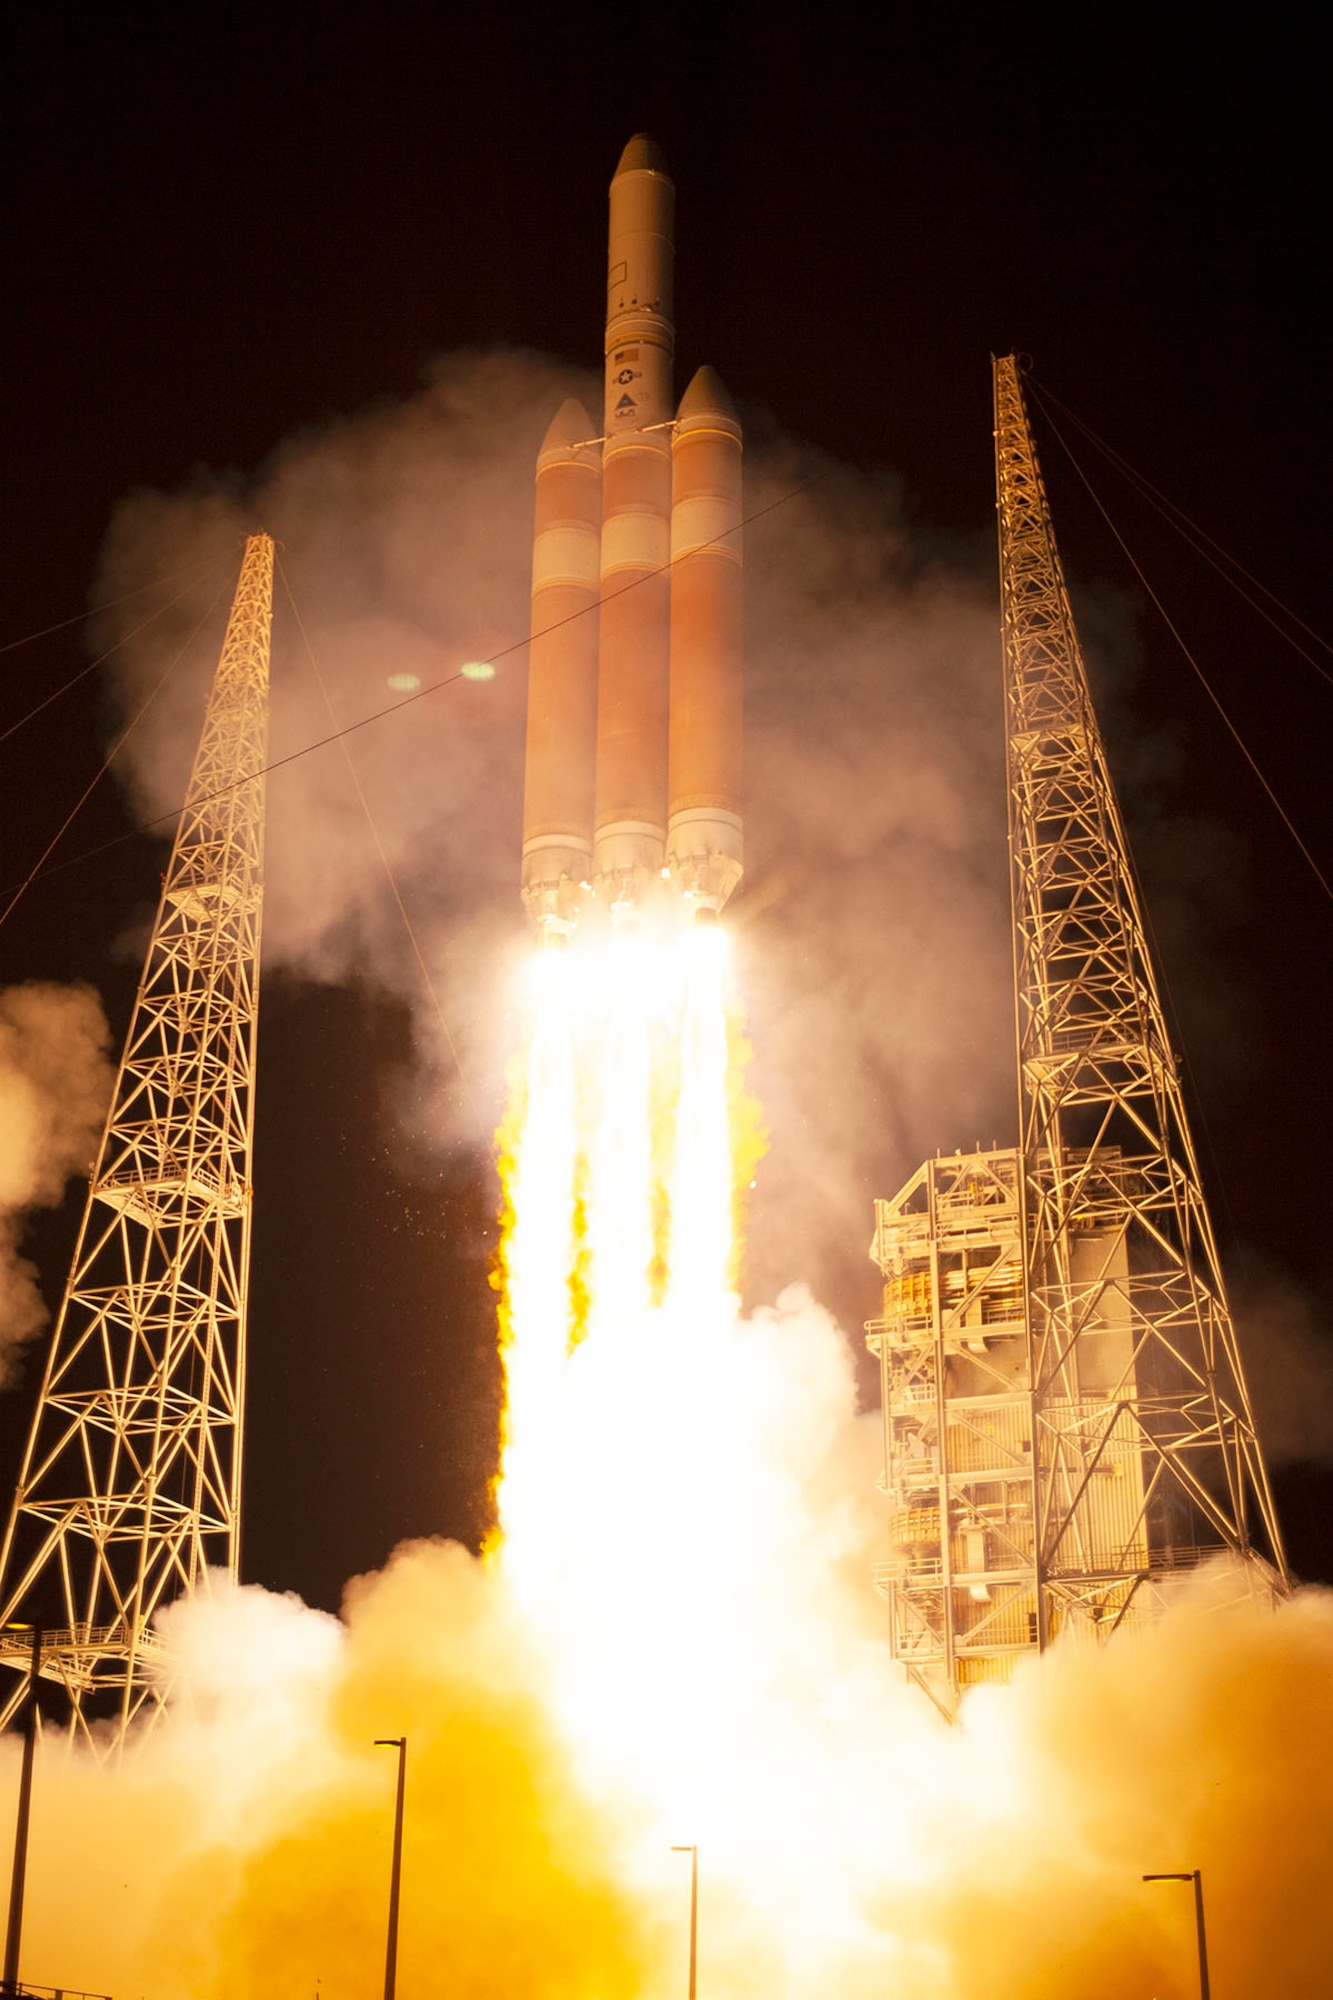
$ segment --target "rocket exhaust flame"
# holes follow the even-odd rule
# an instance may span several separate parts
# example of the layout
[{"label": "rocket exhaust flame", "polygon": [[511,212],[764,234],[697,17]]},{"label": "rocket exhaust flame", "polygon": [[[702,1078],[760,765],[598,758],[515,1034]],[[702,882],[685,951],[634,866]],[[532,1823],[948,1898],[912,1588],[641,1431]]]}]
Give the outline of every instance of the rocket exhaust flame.
[{"label": "rocket exhaust flame", "polygon": [[[1095,1713],[1101,1685],[1148,1685],[1161,1666],[1127,1646],[1122,1663],[1058,1652],[1012,1689],[982,1691],[952,1735],[895,1677],[866,1578],[864,1528],[841,1498],[831,1509],[817,1497],[836,1459],[853,1449],[851,1369],[836,1331],[794,1299],[747,1325],[737,1313],[732,1195],[753,1137],[730,1110],[737,1088],[729,939],[718,927],[683,927],[667,941],[634,933],[536,958],[529,1042],[518,1074],[506,1164],[509,1400],[494,1570],[516,1599],[543,1663],[546,1702],[583,1791],[619,1819],[623,1876],[651,1898],[667,1896],[660,1860],[683,1831],[706,1853],[714,1963],[704,1953],[703,1990],[739,1996],[758,1978],[789,1996],[841,1989],[962,2000],[993,1989],[987,1927],[1006,1930],[993,1893],[975,1902],[964,1854],[985,1851],[1004,1875],[999,1849],[1022,1827],[1032,1855],[1019,1900],[1032,1912],[1057,1861],[1041,1791],[1055,1770],[1077,1795],[1080,1771],[1097,1763],[1096,1735],[1043,1749],[1050,1700]],[[1129,1868],[1122,1886],[1106,1856],[1094,1864],[1103,1909],[1076,1890],[1089,1935],[1062,1934],[1023,1993],[1063,1992],[1062,1952],[1077,1958],[1080,1988],[1109,2000],[1128,1968],[1147,1968],[1165,1992],[1171,1940],[1139,1941]],[[1127,1824],[1128,1793],[1112,1812],[1117,1857],[1177,1817],[1140,1786]],[[1159,1649],[1190,1648],[1190,1612]],[[1102,1771],[1083,1806],[1121,1794]]]},{"label": "rocket exhaust flame", "polygon": [[1239,1605],[1199,1618],[1206,1575],[1185,1584],[1181,1612],[1118,1652],[1055,1648],[1004,1688],[974,1690],[954,1732],[896,1679],[865,1572],[876,1535],[876,1419],[857,1419],[850,1350],[826,1315],[795,1293],[746,1322],[732,1292],[734,1181],[747,1179],[755,1133],[738,1110],[738,1038],[725,933],[681,924],[673,938],[636,932],[533,956],[528,1031],[505,1133],[506,1412],[499,1544],[483,1567],[450,1546],[419,1545],[349,1591],[346,1628],[258,1590],[176,1608],[182,1675],[197,1693],[117,1770],[44,1755],[37,1774],[30,1960],[90,1989],[152,1992],[156,2000],[253,2000],[316,1989],[336,2000],[372,1991],[383,1967],[384,1790],[370,1743],[388,1727],[413,1739],[415,1779],[403,1837],[402,1990],[429,1992],[442,1975],[475,2000],[522,1990],[544,2000],[667,2000],[685,1989],[686,1935],[670,1848],[683,1833],[700,1848],[700,1993],[721,2000],[770,1991],[784,2000],[979,2000],[1182,1992],[1188,1945],[1169,1910],[1143,1911],[1142,1858],[1182,1853],[1217,1883],[1216,1976],[1236,1990],[1324,1990],[1329,1954],[1309,1911],[1305,1860],[1333,1839],[1328,1687],[1333,1676],[1333,1604],[1305,1592],[1275,1614]]},{"label": "rocket exhaust flame", "polygon": [[[667,830],[654,885],[617,882],[591,925],[603,469],[578,408],[553,427],[541,484],[542,618],[536,568],[524,892],[541,934],[567,937],[565,950],[535,952],[505,1134],[504,1427],[497,1544],[480,1564],[453,1543],[417,1542],[348,1587],[341,1623],[261,1589],[224,1590],[167,1614],[180,1694],[157,1731],[113,1770],[47,1742],[39,1752],[23,1970],[36,1979],[160,2000],[363,2000],[382,1980],[388,1821],[375,1737],[411,1736],[414,1774],[404,1828],[401,1992],[488,2000],[675,2000],[687,1990],[688,1919],[673,1844],[700,1851],[699,1990],[706,2000],[1056,2000],[1185,1995],[1192,1966],[1188,1912],[1145,1907],[1140,1871],[1170,1856],[1208,1875],[1210,1956],[1219,1992],[1327,1992],[1333,1969],[1309,1859],[1333,1848],[1333,1596],[1303,1591],[1274,1613],[1236,1603],[1200,1618],[1216,1579],[1195,1574],[1159,1625],[1105,1653],[1063,1646],[1024,1662],[1010,1686],[973,1688],[952,1733],[896,1672],[869,1574],[882,1545],[879,1414],[859,1414],[851,1347],[828,1315],[796,1287],[746,1319],[735,1300],[736,1204],[758,1148],[725,933],[686,922],[696,862],[740,863],[726,839],[738,775],[728,747],[738,653],[695,654],[672,692],[666,793],[639,816]],[[672,629],[727,637],[739,608],[735,565],[703,572],[672,606]],[[702,406],[717,455],[686,495],[721,500],[738,460],[711,392]],[[16,1746],[0,1739],[0,1796],[14,1796]],[[558,628],[557,593],[593,610]],[[593,635],[582,650],[561,651],[558,629]],[[698,847],[672,844],[676,828],[705,828]],[[678,782],[677,744],[701,775]]]},{"label": "rocket exhaust flame", "polygon": [[507,1405],[499,1507],[506,1569],[521,1587],[540,1563],[529,1554],[529,1536],[544,1544],[558,1506],[566,1447],[566,1406],[573,1381],[647,1340],[652,1322],[661,1319],[688,1345],[708,1319],[734,1312],[734,1139],[729,940],[708,928],[667,939],[627,931],[603,945],[540,953],[530,966],[531,1033],[515,1077],[515,1107],[504,1133],[508,1226],[503,1252]]},{"label": "rocket exhaust flame", "polygon": [[[777,1317],[745,1329],[734,1291],[736,1180],[748,1175],[755,1142],[736,1076],[741,1057],[727,937],[717,927],[683,927],[666,939],[633,934],[536,958],[530,992],[533,1014],[505,1151],[510,1220],[504,1250],[509,1410],[498,1504],[503,1539],[491,1563],[521,1608],[547,1672],[546,1698],[583,1785],[631,1814],[626,1867],[652,1882],[672,1832],[691,1827],[707,1840],[717,1874],[738,1871],[763,1908],[794,1897],[845,1940],[866,1940],[853,1895],[835,1883],[846,1851],[812,1856],[769,1823],[776,1808],[761,1744],[793,1696],[775,1663],[785,1651],[773,1536],[787,1537],[795,1566],[803,1565],[800,1484],[772,1447],[802,1398],[796,1383],[774,1398],[771,1348],[802,1337]],[[814,1739],[800,1753],[818,1767]]]}]

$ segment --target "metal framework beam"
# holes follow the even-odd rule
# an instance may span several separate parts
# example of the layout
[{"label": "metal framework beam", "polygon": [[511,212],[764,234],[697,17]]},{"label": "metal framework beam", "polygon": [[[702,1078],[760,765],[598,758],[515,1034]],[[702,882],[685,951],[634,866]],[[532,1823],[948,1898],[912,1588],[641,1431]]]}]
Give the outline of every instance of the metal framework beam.
[{"label": "metal framework beam", "polygon": [[[1010,849],[1034,1421],[1039,1435],[1038,1556],[1042,1640],[1077,1611],[1108,1617],[1131,1594],[1143,1567],[1127,1550],[1108,1563],[1085,1530],[1086,1495],[1109,1430],[1132,1434],[1142,1463],[1144,1537],[1150,1550],[1216,1545],[1269,1559],[1285,1585],[1285,1560],[1122,818],[1093,707],[1015,362],[1010,356],[994,363]],[[1116,1328],[1114,1378],[1089,1405],[1080,1352],[1093,1327]],[[1078,1257],[1075,1246],[1094,1218],[1104,1254]]]},{"label": "metal framework beam", "polygon": [[897,1656],[948,1713],[971,1681],[1008,1675],[1015,1657],[1073,1629],[1104,1638],[1151,1603],[1162,1575],[1224,1548],[1246,1558],[1245,1577],[1264,1592],[1288,1588],[1286,1565],[1118,800],[1112,783],[1057,550],[1014,358],[993,366],[1020,1137],[1017,1150],[937,1159],[877,1212],[875,1255],[887,1279],[884,1316],[867,1329],[883,1370],[887,1486],[895,1505],[894,1555],[881,1567]]},{"label": "metal framework beam", "polygon": [[[239,1543],[264,814],[274,544],[262,533],[248,541],[78,1238],[0,1557],[0,1624],[30,1616],[46,1627],[41,1672],[66,1690],[76,1733],[113,1717],[121,1727],[165,1701],[172,1673],[152,1620],[167,1602],[208,1588],[210,1571],[236,1576]],[[22,1668],[21,1637],[0,1633],[0,1664]],[[18,1677],[0,1702],[1,1724],[22,1698]]]}]

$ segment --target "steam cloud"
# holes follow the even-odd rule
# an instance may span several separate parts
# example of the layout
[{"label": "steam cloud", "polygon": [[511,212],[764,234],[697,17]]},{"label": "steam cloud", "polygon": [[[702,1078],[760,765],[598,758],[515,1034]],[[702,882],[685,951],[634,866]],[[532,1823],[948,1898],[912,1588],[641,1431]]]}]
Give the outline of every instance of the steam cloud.
[{"label": "steam cloud", "polygon": [[[848,1350],[828,1316],[795,1291],[722,1341],[718,1419],[692,1475],[724,1482],[737,1467],[755,1504],[707,1559],[729,1578],[755,1653],[704,1716],[711,1766],[693,1818],[663,1836],[639,1779],[687,1723],[621,1686],[628,1753],[602,1769],[576,1765],[552,1713],[545,1669],[496,1572],[451,1545],[418,1544],[348,1590],[345,1625],[253,1588],[175,1608],[169,1621],[192,1696],[119,1767],[45,1748],[38,1767],[24,1964],[33,1978],[173,2000],[318,1992],[342,2000],[374,1990],[382,1965],[394,1763],[371,1739],[406,1732],[409,1744],[400,1989],[634,1999],[683,1991],[688,1887],[670,1835],[701,1842],[701,1992],[727,2000],[755,1991],[926,2000],[1192,1994],[1192,1905],[1179,1885],[1142,1886],[1148,1868],[1203,1868],[1218,1992],[1322,1991],[1333,1962],[1309,1872],[1333,1839],[1333,1597],[1308,1590],[1275,1613],[1234,1599],[1225,1567],[1195,1577],[1155,1630],[1104,1651],[1059,1648],[1021,1668],[1012,1687],[976,1690],[952,1733],[892,1670],[864,1572],[878,1534],[871,1480],[877,1425],[857,1413]],[[633,1579],[613,1537],[600,1561],[607,1604],[625,1607],[625,1657],[645,1641],[627,1621],[652,1596],[652,1547]],[[712,1626],[693,1634],[703,1657],[722,1635]],[[17,1745],[8,1741],[2,1783],[16,1781]],[[675,1600],[650,1615],[690,1616]],[[634,1457],[632,1418],[620,1455]]]},{"label": "steam cloud", "polygon": [[19,1253],[27,1210],[59,1205],[69,1176],[87,1168],[97,1144],[111,1086],[111,1072],[106,1057],[109,1034],[100,1003],[90,987],[30,983],[0,991],[0,1389],[12,1379],[16,1350],[43,1326],[47,1316],[33,1265]]},{"label": "steam cloud", "polygon": [[[1309,1860],[1333,1843],[1333,1599],[1306,1591],[1274,1615],[1227,1602],[1223,1575],[1201,1575],[1152,1634],[1097,1654],[1057,1648],[1002,1689],[976,1691],[954,1733],[898,1681],[866,1577],[880,1546],[876,1421],[858,1415],[853,1353],[832,1319],[788,1280],[836,1293],[848,1244],[869,1235],[868,1201],[940,1144],[1006,1136],[1012,1096],[995,623],[981,566],[923,556],[894,494],[785,443],[751,451],[747,491],[749,877],[734,918],[757,1051],[752,1078],[773,1132],[750,1241],[750,1290],[780,1305],[734,1327],[727,1379],[742,1389],[713,1430],[773,1500],[734,1551],[736,1589],[763,1605],[769,1643],[761,1681],[715,1776],[717,1797],[762,1802],[758,1821],[717,1835],[702,1864],[701,1990],[715,2000],[754,1993],[944,2000],[1191,1993],[1191,1917],[1182,1892],[1139,1885],[1145,1868],[1204,1868],[1218,1991],[1318,1990],[1333,1962],[1309,1911]],[[192,1697],[120,1768],[42,1755],[24,1964],[33,1978],[167,2000],[372,1991],[381,1965],[393,1772],[373,1736],[410,1736],[401,1990],[631,2000],[684,1987],[683,1877],[655,1845],[633,1776],[576,1768],[550,1709],[542,1667],[495,1574],[452,1546],[419,1544],[349,1590],[344,1624],[251,1589],[171,1613]],[[589,383],[537,357],[491,354],[442,362],[420,398],[284,446],[257,482],[127,501],[108,539],[106,597],[217,557],[211,578],[121,655],[126,713],[155,688],[201,617],[206,632],[154,695],[127,747],[130,782],[146,816],[180,801],[201,712],[239,535],[257,523],[274,533],[338,726],[385,705],[391,678],[442,679],[468,658],[498,658],[495,682],[454,684],[349,738],[350,752],[424,947],[479,1115],[455,1080],[440,1107],[441,1135],[478,1137],[497,1105],[504,981],[521,938],[515,907],[524,652],[533,454],[554,406]],[[318,979],[373,976],[418,1000],[414,971],[337,745],[287,765],[270,779],[267,951]],[[280,589],[273,757],[330,733],[331,717]],[[452,1077],[450,1052],[420,1009],[422,1051]],[[622,1550],[600,1580],[613,1603],[627,1582]]]},{"label": "steam cloud", "polygon": [[1333,1359],[1326,1336],[1317,1324],[1311,1303],[1286,1276],[1262,1266],[1249,1268],[1233,1291],[1238,1333],[1252,1382],[1257,1426],[1270,1464],[1298,1461],[1328,1461],[1333,1455]]},{"label": "steam cloud", "polygon": [[[1013,1120],[997,645],[988,564],[928,555],[905,530],[896,486],[868,481],[808,450],[779,441],[752,445],[747,462],[747,884],[734,908],[756,1032],[756,1083],[775,1137],[750,1235],[751,1292],[765,1298],[796,1277],[824,1289],[851,1244],[866,1240],[869,1197],[941,1144],[999,1137]],[[472,658],[498,656],[495,682],[453,684],[347,739],[381,839],[421,937],[448,1026],[446,1043],[428,1005],[417,1012],[422,1048],[444,1075],[443,1130],[475,1137],[493,1130],[510,957],[524,943],[516,896],[534,458],[552,409],[571,393],[598,407],[594,384],[535,356],[504,354],[445,359],[415,403],[373,412],[283,447],[249,492],[225,482],[183,498],[140,494],[123,505],[110,534],[101,589],[108,598],[217,557],[218,571],[120,655],[127,714],[155,687],[235,568],[239,535],[261,523],[284,543],[282,563],[339,725],[355,722],[396,698],[388,682],[412,675],[428,686]],[[420,1003],[420,983],[340,749],[336,744],[285,767],[270,778],[265,951],[317,979],[373,976]],[[125,752],[137,805],[150,817],[182,798],[224,605],[152,701]],[[276,760],[330,733],[331,717],[279,583],[272,753]],[[453,1069],[456,1048],[473,1102]]]}]

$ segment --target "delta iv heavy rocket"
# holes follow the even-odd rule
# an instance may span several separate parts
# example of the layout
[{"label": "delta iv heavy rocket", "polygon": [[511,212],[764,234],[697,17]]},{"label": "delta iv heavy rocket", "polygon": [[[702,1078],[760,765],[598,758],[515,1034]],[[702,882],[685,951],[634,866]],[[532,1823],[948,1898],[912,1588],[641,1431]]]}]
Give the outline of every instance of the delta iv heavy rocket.
[{"label": "delta iv heavy rocket", "polygon": [[741,430],[730,399],[713,369],[700,368],[672,416],[674,188],[655,142],[639,134],[627,144],[611,183],[603,425],[600,437],[580,402],[566,401],[549,427],[537,460],[522,872],[523,898],[544,937],[567,936],[593,903],[620,918],[669,895],[697,915],[717,915],[741,877]]}]

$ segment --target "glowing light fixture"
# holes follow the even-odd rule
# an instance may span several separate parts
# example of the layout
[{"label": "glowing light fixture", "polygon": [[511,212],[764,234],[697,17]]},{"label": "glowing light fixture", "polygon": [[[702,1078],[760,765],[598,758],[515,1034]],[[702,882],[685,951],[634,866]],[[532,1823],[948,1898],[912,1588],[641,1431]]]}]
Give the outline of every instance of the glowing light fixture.
[{"label": "glowing light fixture", "polygon": [[21,1990],[18,1979],[32,1787],[35,1739],[38,1719],[36,1693],[42,1658],[43,1627],[12,1623],[5,1626],[4,1631],[30,1633],[31,1661],[26,1690],[26,1704],[17,1819],[12,1869],[8,1924],[4,1963],[4,1992],[17,1994]]},{"label": "glowing light fixture", "polygon": [[411,693],[417,691],[422,684],[419,676],[407,673],[397,673],[388,677],[387,684],[390,690],[403,693]]},{"label": "glowing light fixture", "polygon": [[689,1967],[688,1986],[688,2000],[696,2000],[697,1990],[697,1927],[698,1905],[698,1844],[685,1845],[673,1845],[672,1852],[689,1852],[692,1858]]},{"label": "glowing light fixture", "polygon": [[1210,2000],[1211,1991],[1208,1966],[1201,1870],[1195,1869],[1191,1871],[1177,1871],[1143,1874],[1142,1882],[1181,1881],[1192,1883],[1195,1904],[1199,1980],[1201,2000]]},{"label": "glowing light fixture", "polygon": [[375,1739],[375,1747],[394,1747],[397,1751],[397,1778],[384,1993],[384,2000],[395,2000],[401,1880],[401,1869],[407,1745],[406,1736],[393,1739]]},{"label": "glowing light fixture", "polygon": [[489,681],[495,677],[495,668],[492,663],[485,661],[470,661],[463,664],[460,670],[462,677],[474,681]]}]

